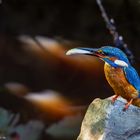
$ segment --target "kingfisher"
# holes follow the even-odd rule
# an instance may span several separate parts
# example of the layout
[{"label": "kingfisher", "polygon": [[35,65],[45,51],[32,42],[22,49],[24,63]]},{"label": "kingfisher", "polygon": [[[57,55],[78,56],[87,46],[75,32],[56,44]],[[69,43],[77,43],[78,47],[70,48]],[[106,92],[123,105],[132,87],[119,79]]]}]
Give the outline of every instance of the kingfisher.
[{"label": "kingfisher", "polygon": [[125,111],[129,107],[131,103],[132,104],[140,107],[140,79],[138,74],[134,67],[131,65],[126,55],[123,51],[118,48],[110,46],[104,46],[100,48],[74,48],[70,50],[67,51],[66,54],[67,55],[81,54],[95,56],[104,61],[105,62],[104,66],[104,70],[105,76],[109,84],[113,89],[115,94],[115,96],[113,96],[112,100],[113,104],[117,99],[120,96],[127,100],[127,102],[124,108]]}]

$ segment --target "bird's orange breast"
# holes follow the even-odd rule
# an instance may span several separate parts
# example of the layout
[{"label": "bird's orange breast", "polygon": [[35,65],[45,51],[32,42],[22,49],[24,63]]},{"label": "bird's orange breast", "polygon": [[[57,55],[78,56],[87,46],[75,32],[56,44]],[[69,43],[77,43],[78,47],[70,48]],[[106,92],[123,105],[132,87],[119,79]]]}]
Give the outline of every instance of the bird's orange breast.
[{"label": "bird's orange breast", "polygon": [[119,95],[128,100],[130,100],[130,99],[138,97],[138,93],[136,89],[129,83],[125,77],[125,76],[124,72],[122,68],[115,68],[110,66],[109,64],[105,63],[104,69],[106,78],[108,82],[113,89],[116,95]]}]

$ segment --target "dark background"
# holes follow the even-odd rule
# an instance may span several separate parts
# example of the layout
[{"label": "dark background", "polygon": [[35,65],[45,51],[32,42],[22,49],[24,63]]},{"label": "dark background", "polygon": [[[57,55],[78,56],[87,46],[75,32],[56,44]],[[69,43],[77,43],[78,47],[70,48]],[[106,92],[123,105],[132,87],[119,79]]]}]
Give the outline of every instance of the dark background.
[{"label": "dark background", "polygon": [[[58,118],[49,119],[53,116],[48,113],[41,116],[39,114],[40,110],[35,107],[29,102],[24,99],[16,93],[12,94],[5,88],[5,84],[12,82],[19,83],[27,87],[26,95],[27,94],[34,91],[37,95],[41,91],[48,89],[50,89],[60,93],[65,98],[72,102],[73,107],[81,105],[87,106],[94,98],[105,98],[113,95],[113,92],[106,81],[103,72],[103,63],[94,58],[81,56],[79,57],[69,58],[65,56],[65,52],[69,49],[79,46],[94,47],[100,47],[106,45],[113,45],[113,38],[107,29],[98,6],[97,5],[95,0],[20,0],[3,0],[0,6],[0,76],[1,92],[0,103],[1,107],[17,112],[21,112],[21,120],[24,121],[32,118],[36,118],[45,121],[48,127],[53,121],[53,123],[62,119],[65,115]],[[139,55],[140,49],[139,45],[140,43],[140,0],[119,0],[115,1],[109,0],[103,0],[103,4],[109,17],[114,19],[116,24],[117,30],[123,37],[129,48],[135,56],[134,65],[137,70],[140,71],[140,59]],[[34,45],[22,41],[17,38],[23,35],[28,35],[29,39],[33,39],[38,35],[50,38],[57,42],[60,46],[60,52],[47,51],[43,50],[36,53],[34,49],[28,50],[27,47],[34,47]],[[44,137],[51,139],[52,137],[48,135]],[[35,111],[30,113],[33,107]],[[95,62],[91,62],[93,58]],[[37,44],[40,48],[40,44]],[[82,111],[83,114],[85,111]]]}]

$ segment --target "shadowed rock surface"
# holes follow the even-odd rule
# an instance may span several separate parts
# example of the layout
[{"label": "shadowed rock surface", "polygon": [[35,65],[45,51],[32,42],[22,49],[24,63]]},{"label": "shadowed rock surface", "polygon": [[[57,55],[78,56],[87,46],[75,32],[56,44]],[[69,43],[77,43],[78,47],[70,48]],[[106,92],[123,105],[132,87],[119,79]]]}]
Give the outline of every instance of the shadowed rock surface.
[{"label": "shadowed rock surface", "polygon": [[44,124],[40,121],[36,120],[29,121],[26,123],[21,123],[19,124],[20,115],[18,114],[13,114],[13,113],[1,108],[0,109],[0,139],[2,140],[6,139],[7,140],[15,140],[13,139],[18,140],[39,140],[40,135],[41,135],[44,128]]},{"label": "shadowed rock surface", "polygon": [[140,110],[138,107],[131,105],[130,106],[128,110],[124,111],[123,110],[125,103],[126,103],[124,99],[120,98],[115,102],[114,106],[113,104],[111,104],[111,99],[105,99],[103,100],[99,99],[95,99],[91,104],[88,109],[84,119],[81,127],[81,131],[79,136],[77,140],[139,140],[140,138]]}]

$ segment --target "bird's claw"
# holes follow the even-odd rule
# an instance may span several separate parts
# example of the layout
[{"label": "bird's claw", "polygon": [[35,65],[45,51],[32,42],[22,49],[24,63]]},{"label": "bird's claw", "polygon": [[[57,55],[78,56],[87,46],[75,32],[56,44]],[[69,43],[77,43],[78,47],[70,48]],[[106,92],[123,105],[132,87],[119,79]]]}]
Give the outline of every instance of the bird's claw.
[{"label": "bird's claw", "polygon": [[123,111],[126,111],[132,103],[133,99],[131,99],[125,106],[123,109]]},{"label": "bird's claw", "polygon": [[119,96],[120,95],[115,95],[112,99],[111,101],[113,105],[117,99]]}]

